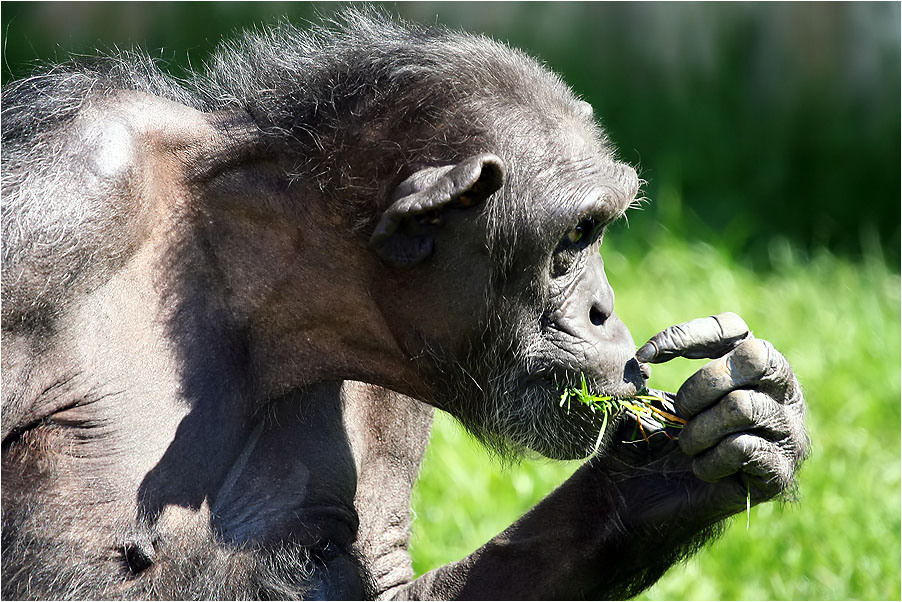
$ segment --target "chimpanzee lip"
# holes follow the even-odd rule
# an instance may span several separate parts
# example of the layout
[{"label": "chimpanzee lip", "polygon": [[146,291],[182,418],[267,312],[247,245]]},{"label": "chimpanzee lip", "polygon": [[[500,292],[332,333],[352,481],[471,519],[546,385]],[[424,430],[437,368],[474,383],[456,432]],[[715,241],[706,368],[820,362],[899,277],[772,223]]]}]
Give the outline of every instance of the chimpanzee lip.
[{"label": "chimpanzee lip", "polygon": [[[526,386],[541,386],[561,394],[569,387],[581,387],[583,378],[581,373],[562,367],[550,367],[530,373],[521,382]],[[608,395],[615,397],[629,397],[637,394],[645,388],[644,379],[640,382],[625,379],[613,387],[608,386],[593,390],[590,384],[590,391],[595,394]]]},{"label": "chimpanzee lip", "polygon": [[564,388],[572,386],[578,386],[581,381],[581,374],[561,366],[543,368],[530,373],[522,379],[523,384],[527,386],[540,386],[560,392],[563,392]]}]

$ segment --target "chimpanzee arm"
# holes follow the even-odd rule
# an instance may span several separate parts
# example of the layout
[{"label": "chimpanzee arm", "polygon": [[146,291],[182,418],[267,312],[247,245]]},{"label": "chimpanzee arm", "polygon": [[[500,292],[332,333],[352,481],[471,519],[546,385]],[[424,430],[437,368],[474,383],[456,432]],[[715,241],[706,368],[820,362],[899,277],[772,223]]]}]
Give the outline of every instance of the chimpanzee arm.
[{"label": "chimpanzee arm", "polygon": [[640,360],[662,361],[679,356],[717,358],[687,380],[675,397],[676,409],[689,419],[678,444],[649,432],[652,443],[636,442],[613,447],[608,455],[591,459],[564,484],[505,531],[463,560],[438,568],[406,586],[387,593],[397,598],[522,599],[567,599],[631,597],[655,581],[672,564],[693,551],[716,532],[720,521],[754,503],[765,501],[792,486],[795,470],[808,451],[801,389],[785,359],[769,343],[753,338],[742,320],[732,313],[667,328],[639,351]]},{"label": "chimpanzee arm", "polygon": [[[586,464],[563,485],[506,530],[466,558],[431,571],[410,584],[388,593],[397,599],[577,599],[630,597],[655,581],[665,570],[710,533],[693,520],[677,521],[664,532],[662,526],[638,525],[628,509],[629,501],[622,493],[638,494],[638,487],[621,493],[615,481],[594,461]],[[654,486],[647,481],[643,486]]]}]

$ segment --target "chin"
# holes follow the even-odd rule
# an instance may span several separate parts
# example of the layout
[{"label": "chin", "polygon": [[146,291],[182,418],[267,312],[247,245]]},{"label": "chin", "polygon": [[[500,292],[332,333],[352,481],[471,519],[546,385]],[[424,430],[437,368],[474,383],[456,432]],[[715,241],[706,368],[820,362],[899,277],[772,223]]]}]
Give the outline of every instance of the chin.
[{"label": "chin", "polygon": [[[531,453],[557,460],[574,460],[586,458],[596,452],[603,455],[621,416],[609,416],[606,425],[603,416],[585,405],[571,403],[569,408],[561,405],[562,388],[552,380],[530,380],[528,385],[517,387],[496,386],[488,390],[490,395],[479,395],[485,404],[474,404],[453,413],[466,428],[498,456],[507,460],[515,460]],[[595,387],[593,382],[592,390],[603,391],[605,395],[633,395],[637,390],[636,384],[624,383],[615,388],[603,389]],[[503,383],[503,379],[494,379],[495,385]],[[599,442],[599,435],[604,427],[605,431]]]},{"label": "chin", "polygon": [[[606,425],[602,414],[581,403],[571,403],[569,408],[561,405],[561,396],[566,387],[580,387],[582,375],[579,371],[562,367],[549,369],[549,363],[526,359],[525,354],[515,359],[503,353],[471,354],[465,364],[449,355],[432,351],[436,366],[442,366],[433,385],[431,399],[432,404],[456,417],[465,428],[500,458],[513,461],[531,453],[559,460],[573,460],[604,452],[621,416],[609,416]],[[645,386],[638,362],[631,355],[614,364],[621,366],[607,374],[587,374],[589,390],[599,394],[623,397],[634,395]],[[605,430],[599,442],[603,425]]]},{"label": "chin", "polygon": [[[612,433],[616,431],[619,423],[625,416],[616,412],[605,419],[603,415],[578,402],[571,402],[569,408],[561,405],[561,389],[550,384],[541,387],[542,393],[534,396],[544,398],[542,410],[534,412],[531,418],[534,427],[529,431],[536,436],[524,443],[529,449],[546,457],[558,460],[576,460],[586,458],[594,454],[603,456],[612,438]],[[623,396],[632,396],[639,390],[634,383],[620,383],[617,387],[598,388],[590,386],[590,390],[597,391],[600,395]]]}]

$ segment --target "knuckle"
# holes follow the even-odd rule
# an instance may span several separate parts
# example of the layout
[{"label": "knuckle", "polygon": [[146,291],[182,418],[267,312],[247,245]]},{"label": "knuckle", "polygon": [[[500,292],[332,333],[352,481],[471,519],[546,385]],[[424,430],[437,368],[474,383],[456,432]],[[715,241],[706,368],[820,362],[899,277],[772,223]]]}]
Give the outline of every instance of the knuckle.
[{"label": "knuckle", "polygon": [[759,439],[754,449],[750,450],[742,468],[747,472],[760,477],[765,480],[780,482],[784,487],[791,483],[795,472],[796,464],[791,454],[787,453],[783,445]]},{"label": "knuckle", "polygon": [[796,464],[793,458],[785,454],[779,454],[775,464],[775,470],[776,474],[787,486],[793,480],[796,469]]},{"label": "knuckle", "polygon": [[786,405],[791,408],[794,414],[799,416],[799,421],[804,421],[804,417],[806,409],[803,388],[796,378],[793,376],[789,389],[786,396]]},{"label": "knuckle", "polygon": [[773,495],[788,489],[792,486],[794,476],[794,466],[791,460],[781,453],[774,452],[766,455],[765,459],[760,463],[762,470],[761,477],[768,487],[767,488]]},{"label": "knuckle", "polygon": [[743,433],[736,436],[733,441],[733,445],[736,450],[736,455],[743,458],[747,462],[753,462],[761,452],[761,439],[753,435]]},{"label": "knuckle", "polygon": [[810,440],[807,433],[802,427],[798,429],[792,429],[791,434],[782,440],[780,444],[782,455],[787,458],[787,461],[792,463],[793,467],[800,465],[807,457],[810,452]]},{"label": "knuckle", "polygon": [[689,334],[683,325],[675,325],[665,329],[662,334],[662,338],[668,348],[682,348],[686,346],[689,338]]},{"label": "knuckle", "polygon": [[793,438],[793,454],[796,467],[797,466],[807,459],[811,452],[811,441],[807,432],[802,428],[797,436]]},{"label": "knuckle", "polygon": [[787,359],[767,341],[761,341],[767,351],[767,361],[764,373],[761,378],[762,387],[764,391],[780,403],[786,405],[798,405],[802,400],[802,389]]},{"label": "knuckle", "polygon": [[768,343],[760,339],[751,339],[741,342],[727,358],[730,372],[737,381],[748,382],[761,379],[768,370],[772,346]]},{"label": "knuckle", "polygon": [[792,489],[796,470],[798,464],[791,455],[786,453],[782,446],[777,443],[762,441],[758,448],[743,464],[741,469],[743,473],[750,475],[755,483],[756,497],[759,502],[770,498]]},{"label": "knuckle", "polygon": [[747,390],[736,390],[731,392],[723,399],[722,404],[725,420],[730,424],[754,423],[758,411],[751,391]]},{"label": "knuckle", "polygon": [[762,341],[768,351],[767,372],[768,376],[777,381],[783,382],[787,384],[796,379],[795,378],[788,360],[778,351],[773,346],[769,341]]},{"label": "knuckle", "polygon": [[733,312],[724,312],[713,317],[718,324],[724,337],[731,338],[750,333],[750,330],[742,318],[737,314]]}]

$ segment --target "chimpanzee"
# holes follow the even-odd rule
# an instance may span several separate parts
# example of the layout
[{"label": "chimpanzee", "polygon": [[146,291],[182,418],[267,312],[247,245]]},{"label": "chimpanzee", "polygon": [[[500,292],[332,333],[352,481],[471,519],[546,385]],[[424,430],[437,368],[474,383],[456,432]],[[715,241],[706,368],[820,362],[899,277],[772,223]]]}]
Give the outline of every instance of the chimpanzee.
[{"label": "chimpanzee", "polygon": [[[505,45],[456,31],[408,24],[368,11],[352,11],[335,22],[303,31],[285,24],[247,34],[220,49],[202,72],[176,81],[139,52],[75,61],[12,84],[3,91],[2,464],[4,598],[432,598],[602,598],[634,595],[717,532],[724,518],[789,490],[808,446],[801,389],[785,359],[731,313],[669,327],[638,350],[617,315],[599,249],[605,229],[633,204],[640,186],[635,170],[618,161],[588,106],[542,65]],[[591,458],[566,482],[508,529],[465,558],[414,579],[408,554],[410,492],[428,436],[434,407],[450,413],[501,455],[533,450],[552,458]],[[658,407],[689,421],[675,441],[649,420],[636,438],[637,417],[618,413],[593,454],[603,415],[582,404],[561,405],[562,390],[580,384],[611,397],[631,396],[645,387],[648,365],[678,356],[712,358],[674,394],[666,394]]]}]

